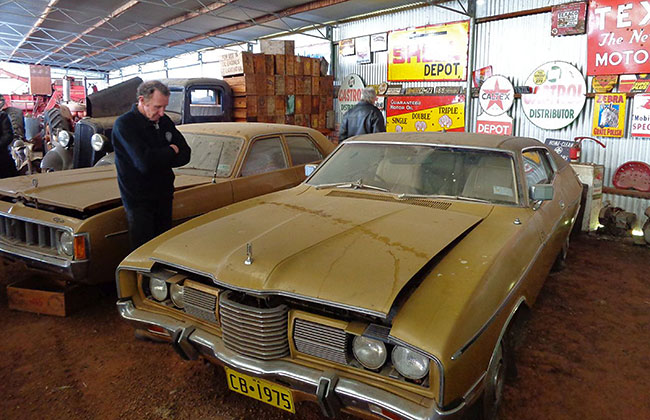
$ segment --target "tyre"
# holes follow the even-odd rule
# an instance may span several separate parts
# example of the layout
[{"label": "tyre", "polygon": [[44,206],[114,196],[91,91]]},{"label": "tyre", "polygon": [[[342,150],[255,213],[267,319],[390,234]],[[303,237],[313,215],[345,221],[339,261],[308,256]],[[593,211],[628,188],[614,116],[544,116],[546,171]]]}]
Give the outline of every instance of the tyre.
[{"label": "tyre", "polygon": [[569,245],[569,241],[570,239],[568,235],[565,241],[562,246],[562,247],[555,260],[551,270],[553,272],[557,272],[563,270],[566,266],[566,260],[568,255]]},{"label": "tyre", "polygon": [[46,126],[49,128],[50,138],[54,137],[59,131],[63,129],[67,131],[71,132],[71,125],[68,119],[64,118],[59,108],[53,108],[45,112],[44,117]]},{"label": "tyre", "polygon": [[485,387],[482,399],[482,407],[481,418],[484,420],[497,420],[499,407],[502,400],[504,385],[511,360],[504,344],[504,340],[500,340],[498,345],[494,352],[487,371],[485,379]]},{"label": "tyre", "polygon": [[11,123],[14,136],[14,140],[25,140],[25,129],[24,118],[22,110],[18,108],[12,107],[7,107],[5,110],[8,115],[9,119]]}]

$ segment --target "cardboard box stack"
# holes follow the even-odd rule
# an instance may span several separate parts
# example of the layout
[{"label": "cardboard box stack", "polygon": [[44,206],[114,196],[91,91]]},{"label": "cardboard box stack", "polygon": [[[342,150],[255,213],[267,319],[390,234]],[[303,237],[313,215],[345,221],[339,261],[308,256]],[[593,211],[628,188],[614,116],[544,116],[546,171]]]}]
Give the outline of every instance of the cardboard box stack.
[{"label": "cardboard box stack", "polygon": [[237,52],[225,55],[222,61],[222,74],[225,81],[232,87],[234,96],[234,117],[236,121],[283,123],[312,127],[326,134],[331,134],[327,127],[327,114],[333,112],[333,77],[321,74],[320,59],[294,55],[294,41],[279,41],[261,40],[262,53]]}]

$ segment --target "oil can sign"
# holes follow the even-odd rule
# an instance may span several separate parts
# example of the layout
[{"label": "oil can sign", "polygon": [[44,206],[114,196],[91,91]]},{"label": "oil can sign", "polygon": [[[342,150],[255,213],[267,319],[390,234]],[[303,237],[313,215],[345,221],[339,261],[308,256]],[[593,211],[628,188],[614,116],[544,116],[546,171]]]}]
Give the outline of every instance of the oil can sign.
[{"label": "oil can sign", "polygon": [[499,75],[493,75],[485,80],[481,86],[479,94],[479,98],[480,104],[484,111],[487,115],[496,116],[506,113],[512,105],[514,100],[514,90],[513,86],[509,80],[503,76]]},{"label": "oil can sign", "polygon": [[365,86],[359,75],[351,74],[344,78],[344,79],[339,90],[338,97],[340,111],[341,115],[345,114],[350,109],[361,99],[361,92]]},{"label": "oil can sign", "polygon": [[560,129],[572,123],[580,115],[585,103],[586,83],[584,77],[577,68],[567,62],[559,61],[553,61],[544,64],[535,69],[526,80],[525,84],[533,89],[535,93],[522,95],[521,101],[526,117],[535,125],[544,129]]}]

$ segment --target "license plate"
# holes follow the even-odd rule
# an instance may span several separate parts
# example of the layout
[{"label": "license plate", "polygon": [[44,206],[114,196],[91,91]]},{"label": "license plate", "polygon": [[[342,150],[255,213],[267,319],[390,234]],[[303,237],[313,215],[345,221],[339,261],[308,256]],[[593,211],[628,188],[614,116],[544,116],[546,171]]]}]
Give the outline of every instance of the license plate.
[{"label": "license plate", "polygon": [[229,389],[239,393],[258,400],[273,406],[293,413],[295,412],[291,391],[289,389],[261,379],[256,378],[246,375],[225,367],[225,370]]}]

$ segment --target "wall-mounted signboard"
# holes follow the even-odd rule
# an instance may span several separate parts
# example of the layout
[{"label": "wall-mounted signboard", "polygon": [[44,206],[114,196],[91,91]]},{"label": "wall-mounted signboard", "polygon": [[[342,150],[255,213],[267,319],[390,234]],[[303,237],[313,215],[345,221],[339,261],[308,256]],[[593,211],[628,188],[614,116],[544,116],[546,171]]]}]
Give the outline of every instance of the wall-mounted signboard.
[{"label": "wall-mounted signboard", "polygon": [[399,96],[387,97],[386,109],[387,121],[386,127],[388,132],[438,131],[464,131],[464,119],[465,100],[464,95],[448,96]]},{"label": "wall-mounted signboard", "polygon": [[599,0],[590,0],[588,10],[588,52],[587,75],[650,73],[650,52],[648,48],[648,20],[650,9],[647,1]]},{"label": "wall-mounted signboard", "polygon": [[650,94],[638,94],[634,96],[633,105],[633,111],[630,134],[636,137],[650,137]]},{"label": "wall-mounted signboard", "polygon": [[355,45],[357,60],[357,64],[367,64],[372,62],[372,58],[370,48],[370,36],[363,36],[355,39]]},{"label": "wall-mounted signboard", "polygon": [[466,75],[468,56],[469,22],[465,21],[440,25],[426,26],[408,30],[390,31],[388,38],[388,81],[455,81],[466,80]]},{"label": "wall-mounted signboard", "polygon": [[561,61],[553,61],[544,64],[535,69],[526,80],[525,85],[532,87],[535,93],[521,96],[521,101],[526,117],[535,125],[544,129],[560,129],[572,123],[580,115],[585,103],[586,83],[584,77],[578,69],[569,63]]},{"label": "wall-mounted signboard", "polygon": [[344,56],[348,56],[356,54],[355,53],[355,40],[353,39],[345,39],[339,41],[339,49],[340,55]]},{"label": "wall-mounted signboard", "polygon": [[567,3],[553,6],[552,9],[551,36],[559,36],[583,34],[585,33],[585,20],[587,6],[585,2],[576,2],[572,3]]},{"label": "wall-mounted signboard", "polygon": [[353,74],[348,74],[343,80],[338,93],[339,108],[341,115],[345,114],[350,109],[357,103],[360,101],[362,91],[365,86],[360,76]]},{"label": "wall-mounted signboard", "polygon": [[623,137],[625,122],[626,95],[621,93],[611,93],[607,94],[596,94],[594,102],[594,111],[592,127],[592,136],[615,137]]},{"label": "wall-mounted signboard", "polygon": [[479,93],[479,98],[480,104],[486,114],[493,116],[500,115],[506,113],[511,107],[514,101],[514,88],[511,82],[506,77],[499,75],[495,75],[486,79],[481,86]]}]

